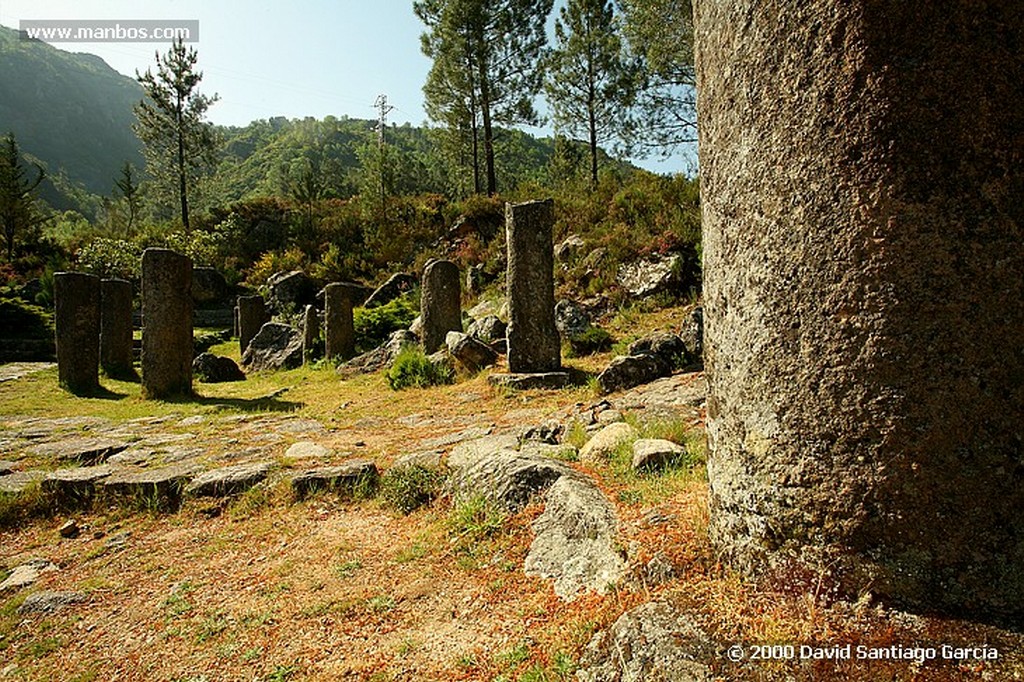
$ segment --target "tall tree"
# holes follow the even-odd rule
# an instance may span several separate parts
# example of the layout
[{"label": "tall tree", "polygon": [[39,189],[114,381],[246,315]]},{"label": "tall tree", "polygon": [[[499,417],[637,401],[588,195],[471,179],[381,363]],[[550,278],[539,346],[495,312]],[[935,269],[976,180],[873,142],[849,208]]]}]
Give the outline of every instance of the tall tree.
[{"label": "tall tree", "polygon": [[3,139],[3,144],[0,150],[0,221],[3,227],[6,244],[6,252],[8,263],[13,259],[14,240],[17,233],[28,229],[45,221],[45,217],[36,209],[34,193],[46,176],[44,169],[37,164],[33,164],[37,175],[33,180],[28,177],[13,133],[8,133]]},{"label": "tall tree", "polygon": [[188,197],[204,167],[212,166],[217,145],[213,128],[203,120],[207,110],[219,98],[216,94],[210,97],[201,94],[196,90],[202,78],[202,72],[196,70],[197,54],[194,49],[186,47],[181,39],[173,43],[166,55],[156,54],[156,75],[149,69],[143,74],[136,73],[136,78],[142,86],[147,98],[135,106],[137,121],[136,132],[142,142],[148,170],[158,182],[175,186],[180,208],[180,214],[183,226],[187,232],[190,228]]},{"label": "tall tree", "polygon": [[138,180],[135,174],[134,168],[130,162],[125,161],[118,177],[115,181],[115,188],[119,192],[127,210],[127,219],[126,234],[130,236],[138,213],[139,205],[139,185]]},{"label": "tall tree", "polygon": [[556,46],[549,55],[545,89],[554,117],[555,126],[560,132],[571,135],[585,134],[590,149],[590,182],[592,187],[597,186],[599,144],[615,139],[624,139],[629,129],[629,113],[635,99],[637,71],[626,52],[620,35],[621,27],[612,0],[570,0],[561,10],[555,25]]},{"label": "tall tree", "polygon": [[620,0],[625,21],[625,34],[631,51],[642,59],[644,77],[636,108],[638,125],[637,138],[650,149],[659,149],[667,155],[682,144],[696,142],[695,76],[693,54],[693,25],[691,0]]},{"label": "tall tree", "polygon": [[428,116],[452,130],[466,131],[473,150],[474,170],[479,169],[479,143],[482,141],[487,194],[497,192],[494,139],[496,126],[538,122],[533,100],[542,86],[541,57],[546,44],[545,24],[554,0],[417,0],[413,9],[429,30],[422,36],[422,51],[434,62],[424,89]]}]

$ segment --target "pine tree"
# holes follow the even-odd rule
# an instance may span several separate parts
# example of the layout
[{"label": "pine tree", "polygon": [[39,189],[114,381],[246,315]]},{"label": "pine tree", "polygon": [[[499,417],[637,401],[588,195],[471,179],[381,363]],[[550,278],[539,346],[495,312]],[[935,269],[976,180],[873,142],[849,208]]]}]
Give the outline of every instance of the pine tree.
[{"label": "pine tree", "polygon": [[414,3],[414,10],[429,30],[422,36],[422,51],[434,62],[424,90],[428,115],[467,142],[471,149],[476,190],[480,187],[480,145],[483,147],[483,170],[488,195],[497,192],[494,143],[496,126],[538,122],[532,102],[542,85],[541,56],[546,44],[545,24],[554,0],[421,0]]},{"label": "pine tree", "polygon": [[207,110],[218,98],[216,94],[211,97],[200,94],[197,89],[203,74],[195,69],[197,54],[193,48],[186,48],[183,41],[177,40],[163,57],[157,52],[156,59],[157,71],[155,75],[148,68],[144,75],[136,72],[136,78],[142,86],[147,98],[135,106],[137,121],[135,131],[143,143],[148,172],[164,187],[174,187],[179,202],[182,225],[187,232],[190,228],[188,196],[198,180],[199,172],[205,167],[212,166],[217,145],[212,127],[203,120]]},{"label": "pine tree", "polygon": [[128,215],[126,230],[126,234],[130,236],[138,213],[139,205],[139,185],[134,170],[134,168],[130,162],[125,161],[121,169],[120,175],[115,181],[115,188],[119,191],[127,209]]},{"label": "pine tree", "polygon": [[26,230],[43,222],[47,219],[36,209],[34,192],[46,177],[44,169],[37,164],[33,164],[36,171],[36,177],[30,180],[22,163],[19,149],[14,134],[9,132],[4,138],[0,156],[0,217],[6,242],[6,253],[8,262],[12,262],[15,236],[18,232]]},{"label": "pine tree", "polygon": [[549,56],[545,90],[554,115],[556,130],[571,135],[585,134],[590,151],[590,181],[592,187],[597,185],[599,144],[612,140],[624,140],[629,131],[629,113],[635,97],[637,72],[626,53],[620,35],[621,27],[611,0],[571,0],[561,9],[555,26],[556,46]]}]

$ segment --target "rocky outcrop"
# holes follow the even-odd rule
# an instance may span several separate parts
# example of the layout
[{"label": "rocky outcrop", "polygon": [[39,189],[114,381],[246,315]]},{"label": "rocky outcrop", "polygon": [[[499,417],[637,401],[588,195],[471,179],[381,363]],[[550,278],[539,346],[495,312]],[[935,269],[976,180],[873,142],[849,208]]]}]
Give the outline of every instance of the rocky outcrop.
[{"label": "rocky outcrop", "polygon": [[232,358],[219,356],[209,353],[202,353],[193,360],[193,374],[199,381],[210,383],[241,381],[246,379],[245,375]]},{"label": "rocky outcrop", "polygon": [[287,310],[301,310],[305,305],[314,303],[316,292],[316,288],[311,278],[299,269],[294,271],[276,273],[267,279],[267,283],[270,294],[270,303],[279,313]]},{"label": "rocky outcrop", "polygon": [[257,335],[251,340],[242,357],[242,364],[252,371],[292,369],[302,366],[302,345],[303,337],[300,331],[281,323],[269,322],[264,324]]},{"label": "rocky outcrop", "polygon": [[400,272],[394,274],[385,282],[370,294],[363,304],[364,308],[371,308],[383,305],[395,299],[412,290],[419,282],[416,276],[409,273]]},{"label": "rocky outcrop", "polygon": [[445,342],[448,352],[454,358],[470,372],[476,372],[493,365],[498,361],[498,354],[491,347],[468,335],[460,332],[450,331],[445,338]]}]

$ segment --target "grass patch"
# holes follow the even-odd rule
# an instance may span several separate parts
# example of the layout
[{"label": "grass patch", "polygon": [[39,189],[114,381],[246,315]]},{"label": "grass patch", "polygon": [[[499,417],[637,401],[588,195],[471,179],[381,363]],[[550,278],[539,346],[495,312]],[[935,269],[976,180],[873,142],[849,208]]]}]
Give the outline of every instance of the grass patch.
[{"label": "grass patch", "polygon": [[17,528],[34,519],[47,517],[54,512],[51,499],[43,492],[38,482],[33,482],[23,491],[19,493],[13,493],[0,491],[0,529]]},{"label": "grass patch", "polygon": [[350,560],[344,562],[337,567],[335,571],[339,578],[346,579],[355,574],[355,572],[362,568],[363,564],[360,560],[356,559]]},{"label": "grass patch", "polygon": [[433,362],[418,346],[405,345],[397,356],[391,368],[387,371],[386,376],[389,387],[394,390],[401,390],[412,387],[423,388],[454,383],[454,373],[450,365]]},{"label": "grass patch", "polygon": [[419,508],[432,502],[439,495],[445,478],[438,470],[416,465],[390,469],[381,477],[379,493],[382,505],[408,515]]}]

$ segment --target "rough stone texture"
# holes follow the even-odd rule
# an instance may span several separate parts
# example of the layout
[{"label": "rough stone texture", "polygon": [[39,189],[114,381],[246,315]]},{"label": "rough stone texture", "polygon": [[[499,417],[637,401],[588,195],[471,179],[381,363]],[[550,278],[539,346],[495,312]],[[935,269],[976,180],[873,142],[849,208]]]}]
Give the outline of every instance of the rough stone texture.
[{"label": "rough stone texture", "polygon": [[150,469],[137,472],[116,472],[101,481],[104,494],[116,497],[125,497],[140,500],[151,500],[155,504],[176,507],[180,499],[182,490],[190,481],[194,472],[190,465],[175,465],[156,469]]},{"label": "rough stone texture", "polygon": [[248,464],[242,464],[225,467],[205,472],[195,477],[185,488],[185,494],[196,497],[223,497],[242,493],[265,480],[272,467],[268,461]]},{"label": "rough stone texture", "polygon": [[26,614],[41,613],[48,614],[58,612],[76,604],[88,602],[88,597],[85,593],[73,592],[41,591],[29,595],[17,609],[19,614]]},{"label": "rough stone texture", "polygon": [[611,457],[614,451],[623,443],[635,440],[639,434],[636,428],[626,422],[616,422],[606,426],[592,436],[579,451],[580,460],[586,462],[594,462],[606,460]]},{"label": "rough stone texture", "polygon": [[193,363],[193,373],[201,382],[212,383],[242,381],[246,379],[245,374],[231,358],[219,356],[209,353],[202,353],[196,357]]},{"label": "rough stone texture", "polygon": [[851,594],[863,589],[909,607],[1020,621],[1024,616],[1024,488],[1021,484],[1021,417],[1024,413],[1024,305],[1024,209],[1024,59],[1024,14],[1015,3],[820,2],[730,0],[695,3],[705,280],[705,364],[708,375],[710,534],[723,559],[747,575],[768,575],[784,564],[832,567],[832,577]]},{"label": "rough stone texture", "polygon": [[113,471],[110,465],[99,465],[97,466],[61,469],[48,473],[41,483],[41,489],[53,498],[58,505],[65,508],[73,508],[89,504],[95,496],[98,483],[109,476]]},{"label": "rough stone texture", "polygon": [[318,491],[329,491],[344,495],[352,495],[364,487],[371,489],[376,486],[379,479],[379,472],[375,464],[368,460],[352,460],[342,465],[331,467],[307,470],[296,474],[291,481],[292,490],[297,497],[301,498]]},{"label": "rough stone texture", "polygon": [[614,507],[594,484],[580,475],[561,476],[546,492],[544,512],[532,523],[535,536],[524,563],[524,573],[554,581],[554,591],[561,598],[571,600],[589,589],[603,595],[608,587],[615,584],[626,571],[627,563],[615,546],[617,523]]},{"label": "rough stone texture", "polygon": [[506,222],[508,255],[507,282],[509,305],[509,323],[507,332],[509,370],[513,373],[538,373],[555,372],[561,369],[561,348],[559,335],[555,324],[552,231],[554,219],[554,204],[552,200],[506,205]]},{"label": "rough stone texture", "polygon": [[267,284],[270,291],[271,303],[279,313],[288,309],[295,310],[307,304],[313,303],[316,295],[316,289],[310,277],[300,270],[276,273],[268,278]]},{"label": "rough stone texture", "polygon": [[587,331],[591,326],[591,319],[584,309],[572,300],[562,299],[555,304],[555,323],[558,330],[564,338],[576,337]]},{"label": "rough stone texture", "polygon": [[583,653],[577,675],[579,682],[709,682],[716,679],[709,666],[701,662],[721,660],[714,644],[708,635],[690,618],[663,602],[649,602],[623,614],[609,629],[594,636]]},{"label": "rough stone texture", "polygon": [[32,559],[23,564],[15,567],[4,581],[0,585],[0,593],[9,590],[16,590],[26,587],[35,583],[43,573],[59,570],[55,564],[45,559]]},{"label": "rough stone texture", "polygon": [[366,308],[371,308],[383,305],[391,301],[412,290],[418,282],[416,276],[412,274],[399,272],[394,274],[383,284],[371,293],[362,305]]},{"label": "rough stone texture", "polygon": [[495,364],[499,356],[493,349],[474,338],[461,332],[453,331],[447,334],[445,338],[445,344],[449,353],[460,363],[470,371],[478,371]]},{"label": "rough stone texture", "polygon": [[500,373],[487,375],[488,384],[518,390],[544,389],[555,390],[563,388],[570,383],[572,377],[566,372],[542,372],[538,373]]},{"label": "rough stone texture", "polygon": [[679,368],[686,364],[689,360],[687,347],[680,337],[670,332],[660,331],[651,334],[635,341],[628,346],[628,355],[651,354],[657,362],[662,375],[668,375],[675,369]]},{"label": "rough stone texture", "polygon": [[353,286],[343,283],[333,283],[325,286],[325,357],[348,359],[355,355],[355,333],[353,313],[353,301],[354,293]]},{"label": "rough stone texture", "polygon": [[633,453],[631,463],[633,470],[639,472],[654,471],[662,469],[674,461],[686,456],[686,448],[665,439],[638,439],[633,444]]},{"label": "rough stone texture", "polygon": [[347,375],[376,372],[391,365],[394,360],[401,351],[403,346],[418,343],[419,339],[416,335],[406,330],[399,330],[392,333],[384,344],[345,363],[338,370],[338,374]]},{"label": "rough stone texture", "polygon": [[690,361],[698,367],[703,365],[703,310],[702,306],[697,306],[684,318],[680,326],[679,336],[686,348]]},{"label": "rough stone texture", "polygon": [[663,366],[656,357],[651,354],[646,353],[637,355],[616,356],[602,372],[598,375],[597,380],[602,392],[608,393],[618,390],[627,389],[647,383],[664,376]]},{"label": "rough stone texture", "polygon": [[281,323],[267,322],[253,338],[242,357],[242,364],[252,371],[294,369],[302,365],[302,334],[292,327]]},{"label": "rough stone texture", "polygon": [[450,331],[462,331],[461,304],[460,300],[461,292],[458,266],[451,261],[437,260],[428,264],[424,271],[421,292],[421,312],[423,329],[421,336],[423,348],[426,353],[433,353],[444,345],[446,335]]},{"label": "rough stone texture", "polygon": [[144,251],[142,259],[142,303],[143,325],[142,354],[142,394],[149,399],[160,399],[192,395],[193,326],[193,304],[191,293],[192,261],[187,257],[167,249],[148,248]]},{"label": "rough stone texture", "polygon": [[506,335],[507,326],[501,319],[494,315],[487,315],[479,319],[475,319],[468,327],[466,333],[471,336],[485,343],[491,343],[500,339],[504,339]]},{"label": "rough stone texture", "polygon": [[15,463],[10,461],[4,460],[0,460],[0,476],[4,476],[13,473],[15,467]]},{"label": "rough stone texture", "polygon": [[100,286],[99,278],[89,274],[73,272],[59,272],[54,274],[55,328],[59,384],[73,393],[91,393],[99,390]]},{"label": "rough stone texture", "polygon": [[309,441],[300,441],[289,446],[284,455],[287,459],[297,460],[316,459],[326,459],[334,453],[331,449],[319,444]]},{"label": "rough stone texture", "polygon": [[133,327],[132,306],[133,292],[131,282],[119,279],[103,279],[100,284],[100,366],[110,378],[129,379],[136,377],[133,365]]},{"label": "rough stone texture", "polygon": [[683,257],[678,254],[665,255],[622,265],[617,274],[617,281],[630,296],[643,298],[664,291],[682,291],[692,278],[688,279]]},{"label": "rough stone texture", "polygon": [[13,472],[7,475],[0,477],[0,492],[11,494],[21,494],[41,481],[45,476],[47,472],[37,471],[25,471],[23,472]]},{"label": "rough stone texture", "polygon": [[231,288],[221,273],[212,267],[193,267],[191,293],[194,303],[198,305],[222,303],[230,304]]},{"label": "rough stone texture", "polygon": [[27,449],[30,454],[51,459],[57,463],[63,463],[72,462],[85,465],[91,465],[106,461],[110,457],[128,448],[129,444],[124,441],[110,438],[84,437],[69,436],[56,440],[37,444]]},{"label": "rough stone texture", "polygon": [[519,440],[515,434],[495,434],[461,442],[450,451],[447,460],[447,466],[452,469],[459,470],[468,468],[484,457],[505,450],[514,450],[518,448]]},{"label": "rough stone texture", "polygon": [[524,506],[537,494],[544,491],[562,476],[575,474],[574,470],[562,462],[542,455],[506,449],[486,453],[464,468],[458,470],[451,483],[455,500],[467,500],[479,495],[511,512],[516,511]]},{"label": "rough stone texture", "polygon": [[258,295],[242,296],[237,298],[238,321],[238,333],[240,354],[244,354],[252,339],[269,319],[264,299]]},{"label": "rough stone texture", "polygon": [[320,319],[316,308],[312,305],[306,305],[303,314],[303,338],[302,353],[304,362],[308,362],[312,359],[317,348],[320,336]]}]

